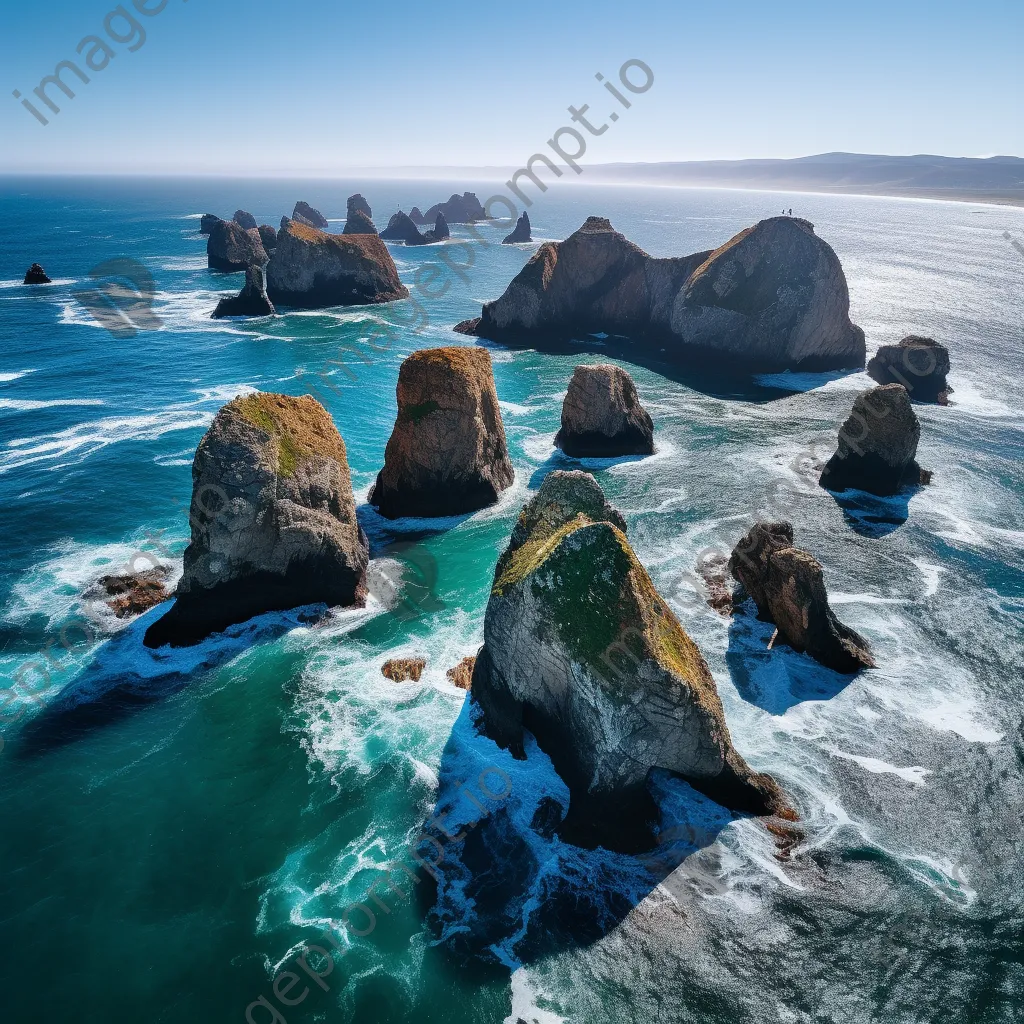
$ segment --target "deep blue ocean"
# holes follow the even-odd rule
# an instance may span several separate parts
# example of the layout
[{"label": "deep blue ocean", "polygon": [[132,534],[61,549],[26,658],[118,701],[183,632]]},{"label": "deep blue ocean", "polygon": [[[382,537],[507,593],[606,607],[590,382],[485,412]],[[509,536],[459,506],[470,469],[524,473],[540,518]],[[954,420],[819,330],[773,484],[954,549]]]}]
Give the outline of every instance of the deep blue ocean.
[{"label": "deep blue ocean", "polygon": [[[575,466],[552,447],[566,385],[577,362],[608,360],[600,348],[554,355],[489,346],[517,481],[496,507],[457,521],[385,523],[365,506],[395,415],[399,363],[416,348],[475,342],[450,330],[503,290],[537,246],[473,245],[473,264],[425,305],[430,321],[413,333],[408,305],[296,312],[254,321],[213,321],[208,314],[243,278],[208,271],[199,215],[247,210],[273,226],[303,198],[342,228],[347,195],[363,192],[380,228],[397,208],[426,207],[469,188],[485,199],[501,185],[468,181],[311,181],[0,178],[0,529],[0,672],[5,678],[0,765],[0,1002],[3,1021],[240,1023],[277,974],[356,902],[432,813],[446,756],[507,767],[518,810],[559,784],[540,751],[520,765],[474,742],[464,695],[445,672],[479,647],[493,567],[518,512],[548,470]],[[841,257],[869,351],[913,333],[932,336],[951,350],[952,405],[921,407],[920,464],[935,472],[932,485],[895,499],[835,498],[814,483],[866,374],[777,374],[732,384],[655,366],[627,365],[656,424],[654,457],[585,463],[626,518],[636,552],[711,665],[737,748],[755,768],[773,773],[798,804],[807,838],[787,864],[756,820],[730,820],[668,779],[658,782],[663,807],[712,831],[659,885],[636,859],[536,839],[510,917],[487,934],[488,964],[464,961],[434,941],[423,899],[401,899],[298,1006],[272,1001],[283,1021],[538,1024],[628,1022],[1008,1022],[1024,1015],[1022,856],[1024,660],[1024,259],[1003,234],[1024,241],[1024,209],[850,196],[586,186],[555,185],[529,209],[535,240],[563,239],[593,213],[658,257],[709,249],[783,207],[810,220]],[[180,572],[193,452],[218,408],[249,389],[312,394],[325,404],[344,438],[374,557],[369,606],[312,625],[293,613],[267,616],[182,652],[149,652],[140,641],[159,609],[126,624],[92,604],[83,629],[83,591],[142,552]],[[729,549],[757,517],[790,518],[799,544],[821,559],[835,611],[873,644],[879,668],[844,678],[785,648],[766,649],[772,628],[743,615],[730,624],[705,604],[695,566],[703,552]],[[160,328],[118,338],[74,297],[102,261],[128,257],[149,269]],[[536,942],[549,877],[599,909],[585,938],[569,927]],[[385,659],[409,653],[429,659],[420,684],[388,682],[379,671]],[[357,344],[380,321],[397,325],[397,343],[370,356]],[[390,247],[405,282],[439,250]],[[55,281],[47,288],[22,287],[24,271],[38,260]],[[453,921],[472,932],[475,908],[451,896]],[[467,263],[466,228],[453,225],[452,262]]]}]

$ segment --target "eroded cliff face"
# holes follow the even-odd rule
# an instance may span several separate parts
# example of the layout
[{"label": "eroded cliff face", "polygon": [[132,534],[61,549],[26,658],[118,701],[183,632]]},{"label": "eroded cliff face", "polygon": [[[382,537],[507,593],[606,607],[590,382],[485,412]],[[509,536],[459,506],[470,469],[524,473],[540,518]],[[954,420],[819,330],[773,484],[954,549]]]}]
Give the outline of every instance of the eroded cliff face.
[{"label": "eroded cliff face", "polygon": [[948,349],[933,339],[914,335],[905,338],[897,345],[883,345],[867,363],[867,373],[882,385],[898,383],[904,386],[913,400],[948,405],[948,396],[954,391],[946,380],[951,367]]},{"label": "eroded cliff face", "polygon": [[611,457],[634,454],[649,454],[654,452],[653,423],[640,401],[634,382],[625,370],[613,364],[577,365],[572,377],[563,403],[560,429],[555,438],[555,444],[572,457]]},{"label": "eroded cliff face", "polygon": [[245,270],[252,265],[264,266],[268,260],[258,229],[245,229],[235,222],[219,220],[211,226],[207,246],[208,264],[209,268],[231,273]]},{"label": "eroded cliff face", "polygon": [[813,225],[797,218],[777,216],[741,232],[709,256],[691,276],[672,307],[671,330],[687,348],[713,351],[725,357],[736,356],[756,368],[799,368],[862,367],[865,360],[865,334],[849,320],[849,292],[840,261],[830,246],[815,235]]},{"label": "eroded cliff face", "polygon": [[354,305],[380,303],[408,297],[408,290],[401,282],[392,257],[378,236],[369,234],[330,235],[295,220],[285,220],[278,235],[277,247],[267,268],[267,293],[275,304],[314,308],[338,305]]},{"label": "eroded cliff face", "polygon": [[930,482],[931,473],[920,468],[916,457],[921,428],[906,390],[901,384],[895,383],[874,388],[857,396],[849,416],[839,431],[837,451],[825,466],[820,478],[821,486],[836,492],[852,488],[883,496],[894,495],[904,488]]},{"label": "eroded cliff face", "polygon": [[716,687],[700,652],[656,590],[625,537],[623,518],[608,505],[595,481],[586,474],[554,472],[521,514],[507,550],[499,559],[485,619],[485,641],[477,659],[471,688],[487,733],[517,756],[523,756],[523,728],[529,729],[553,761],[572,794],[566,829],[625,847],[643,822],[637,820],[638,810],[649,806],[644,794],[648,774],[653,767],[675,772],[712,798],[737,811],[793,817],[781,791],[772,778],[753,772],[733,747]]},{"label": "eroded cliff face", "polygon": [[370,502],[386,517],[458,515],[493,504],[514,479],[497,397],[489,353],[483,348],[450,347],[417,351],[402,363],[397,388],[398,416],[385,453],[385,463],[370,494]]},{"label": "eroded cliff face", "polygon": [[737,372],[864,366],[864,333],[849,321],[849,295],[843,270],[833,250],[815,235],[812,224],[793,218],[772,218],[740,233],[718,250],[669,259],[653,258],[614,230],[606,218],[592,217],[563,243],[544,243],[499,299],[485,304],[480,318],[457,325],[460,332],[509,342],[542,346],[551,340],[582,339],[596,333],[623,335],[628,349],[647,349],[661,359],[689,366],[712,365]]},{"label": "eroded cliff face", "polygon": [[192,537],[184,557],[184,570],[172,609],[146,631],[147,646],[192,644],[228,626],[264,612],[317,603],[332,605],[360,604],[364,599],[369,544],[358,524],[344,443],[325,409],[312,398],[259,393],[237,398],[221,409],[201,442],[193,462]]}]

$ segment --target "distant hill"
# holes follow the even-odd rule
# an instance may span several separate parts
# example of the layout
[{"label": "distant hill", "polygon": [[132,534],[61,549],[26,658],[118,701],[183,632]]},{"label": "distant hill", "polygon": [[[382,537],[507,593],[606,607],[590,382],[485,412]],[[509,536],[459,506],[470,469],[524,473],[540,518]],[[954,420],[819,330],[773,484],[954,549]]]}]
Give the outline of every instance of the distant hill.
[{"label": "distant hill", "polygon": [[794,159],[758,159],[735,161],[712,161],[590,165],[586,169],[586,179],[620,183],[829,192],[946,199],[1024,205],[1024,159],[1010,156],[997,156],[985,159],[932,156],[891,156],[831,153]]}]

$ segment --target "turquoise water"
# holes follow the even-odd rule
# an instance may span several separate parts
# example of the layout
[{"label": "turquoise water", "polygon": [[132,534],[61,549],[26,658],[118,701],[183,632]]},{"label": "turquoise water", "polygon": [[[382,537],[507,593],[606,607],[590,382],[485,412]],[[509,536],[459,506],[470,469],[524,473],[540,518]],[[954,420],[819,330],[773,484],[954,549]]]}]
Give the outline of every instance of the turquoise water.
[{"label": "turquoise water", "polygon": [[[1024,211],[935,202],[702,190],[554,187],[530,209],[535,239],[562,238],[597,213],[656,256],[707,249],[784,206],[811,220],[841,256],[870,351],[910,333],[933,335],[952,351],[953,406],[921,408],[921,461],[935,482],[907,499],[839,503],[812,482],[865,375],[770,375],[742,387],[630,366],[656,427],[656,456],[587,464],[626,519],[636,551],[711,664],[736,745],[753,766],[773,773],[798,802],[808,839],[793,863],[779,865],[760,825],[727,819],[666,779],[658,787],[665,814],[700,822],[707,836],[659,887],[636,861],[539,840],[528,850],[491,851],[503,877],[502,912],[489,919],[456,887],[442,892],[443,946],[428,896],[387,899],[390,909],[297,1007],[276,1006],[286,1021],[999,1021],[1015,1019],[1023,999],[1021,849],[1024,634],[1024,403],[1021,399],[1024,262],[1002,233],[1024,240]],[[5,179],[0,187],[6,241],[0,279],[0,669],[27,708],[0,750],[0,882],[5,1020],[240,1021],[300,949],[357,902],[432,814],[440,779],[494,764],[508,770],[513,791],[502,810],[515,820],[559,786],[539,752],[519,766],[474,737],[463,694],[444,673],[479,646],[491,572],[518,510],[547,470],[570,465],[551,446],[572,366],[604,356],[490,349],[517,481],[498,506],[460,521],[387,523],[361,508],[375,554],[373,601],[313,626],[295,614],[268,616],[187,652],[147,652],[140,637],[158,610],[127,625],[100,615],[92,637],[76,627],[87,585],[143,550],[181,570],[192,453],[218,407],[246,388],[315,394],[327,406],[347,444],[357,501],[365,502],[393,422],[398,364],[415,348],[471,342],[449,330],[501,291],[535,247],[475,247],[475,264],[426,306],[430,322],[414,335],[407,303],[361,310],[289,313],[272,320],[213,322],[207,314],[242,278],[208,272],[197,215],[245,208],[274,226],[299,198],[342,220],[347,195],[364,192],[380,226],[393,211],[495,186],[469,182],[316,182]],[[872,641],[880,668],[848,681],[785,649],[765,650],[771,630],[742,616],[731,625],[703,604],[694,567],[702,551],[730,547],[757,515],[785,515],[822,563],[837,613]],[[153,273],[161,329],[118,340],[98,326],[70,294],[103,259],[134,257]],[[399,326],[397,343],[371,359],[329,363],[380,320]],[[386,658],[415,652],[430,661],[421,684],[391,684],[378,671]],[[438,253],[391,247],[405,281]],[[40,261],[57,284],[32,291],[19,282],[30,263]],[[594,927],[563,926],[569,904]]]}]

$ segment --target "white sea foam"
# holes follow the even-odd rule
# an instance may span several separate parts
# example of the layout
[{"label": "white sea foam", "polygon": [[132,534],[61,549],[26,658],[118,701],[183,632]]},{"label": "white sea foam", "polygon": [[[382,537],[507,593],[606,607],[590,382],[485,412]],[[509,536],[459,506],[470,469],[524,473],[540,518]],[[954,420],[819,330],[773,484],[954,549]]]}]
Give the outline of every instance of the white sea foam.
[{"label": "white sea foam", "polygon": [[869,772],[876,774],[891,774],[915,785],[921,786],[925,785],[925,776],[932,774],[932,769],[920,767],[898,767],[876,758],[848,753],[842,751],[835,748],[827,748],[835,756],[856,763]]},{"label": "white sea foam", "polygon": [[0,373],[0,383],[5,383],[19,379],[31,373],[36,372],[34,369],[26,369],[26,370],[10,372]]},{"label": "white sea foam", "polygon": [[26,400],[6,399],[0,398],[0,410],[6,409],[14,411],[33,411],[55,407],[70,406],[102,406],[106,404],[102,399],[76,399]]}]

